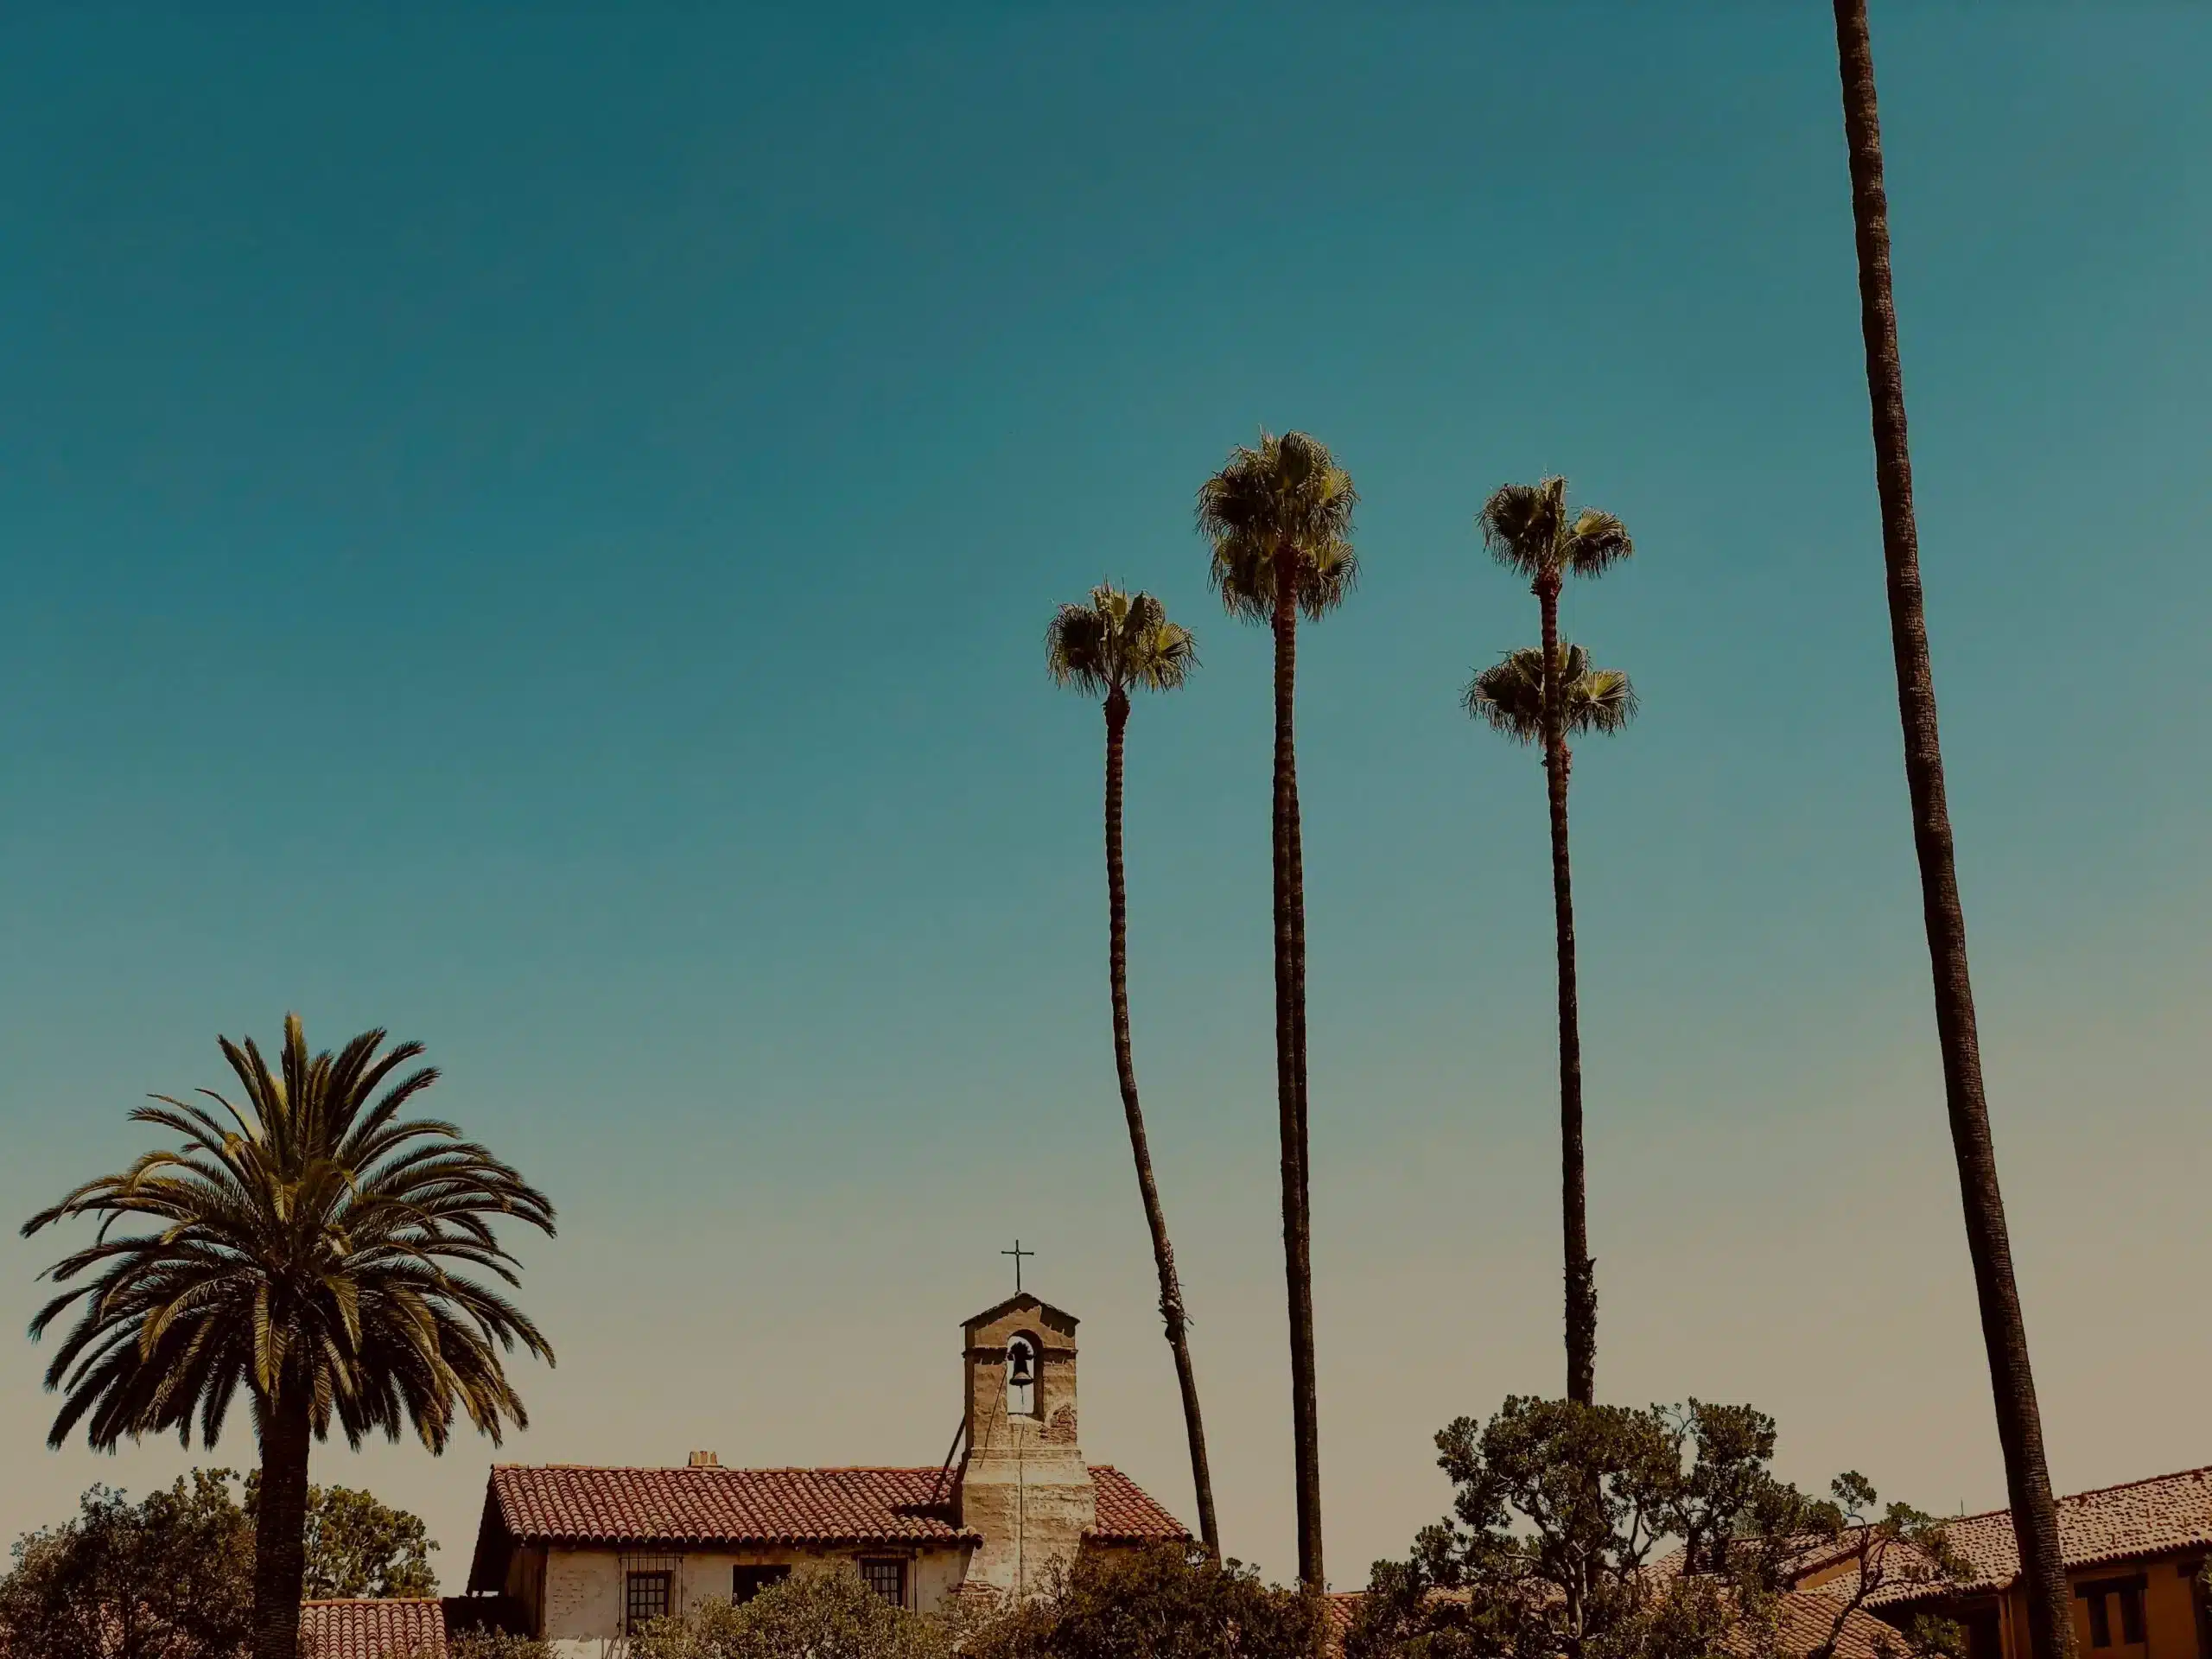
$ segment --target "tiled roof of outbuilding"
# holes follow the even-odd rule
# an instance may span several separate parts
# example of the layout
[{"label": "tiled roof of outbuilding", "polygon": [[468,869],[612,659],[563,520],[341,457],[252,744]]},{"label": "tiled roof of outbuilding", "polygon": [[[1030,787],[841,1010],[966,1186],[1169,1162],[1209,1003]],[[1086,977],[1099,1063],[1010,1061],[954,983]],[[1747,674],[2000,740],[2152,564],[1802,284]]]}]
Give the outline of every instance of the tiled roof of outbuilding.
[{"label": "tiled roof of outbuilding", "polygon": [[[2056,1504],[2063,1565],[2071,1569],[2212,1548],[2212,1467],[2203,1467],[2060,1497]],[[1868,1605],[1894,1605],[1941,1595],[1985,1593],[2009,1588],[2020,1576],[2021,1564],[2010,1510],[2001,1510],[1945,1521],[1944,1532],[1949,1548],[1965,1563],[1967,1577],[1936,1583],[1897,1583],[1868,1597]]]},{"label": "tiled roof of outbuilding", "polygon": [[1110,1465],[1091,1465],[1090,1469],[1096,1497],[1096,1522],[1090,1536],[1103,1543],[1187,1542],[1192,1535],[1185,1527],[1131,1479]]},{"label": "tiled roof of outbuilding", "polygon": [[442,1600],[435,1598],[410,1599],[308,1600],[301,1608],[301,1659],[442,1659],[447,1651],[445,1619]]}]

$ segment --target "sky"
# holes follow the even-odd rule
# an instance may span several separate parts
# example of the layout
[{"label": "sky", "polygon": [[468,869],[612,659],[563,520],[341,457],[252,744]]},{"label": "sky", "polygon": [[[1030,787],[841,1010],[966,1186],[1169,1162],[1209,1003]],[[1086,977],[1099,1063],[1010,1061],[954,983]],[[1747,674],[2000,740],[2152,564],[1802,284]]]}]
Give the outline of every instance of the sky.
[{"label": "sky", "polygon": [[[1262,427],[1316,433],[1358,482],[1359,589],[1300,642],[1320,1413],[1330,1578],[1348,1587],[1446,1506],[1434,1431],[1561,1382],[1549,889],[1540,768],[1459,709],[1470,671],[1534,637],[1535,601],[1482,553],[1472,515],[1495,486],[1556,472],[1632,530],[1634,561],[1566,597],[1566,626],[1642,693],[1634,728],[1578,752],[1572,799],[1603,1399],[1754,1401],[1781,1420],[1781,1471],[1815,1486],[1846,1467],[1931,1510],[1994,1506],[2004,1492],[1941,1095],[1887,639],[1830,17],[1795,6],[9,8],[0,22],[0,1324],[22,1330],[69,1234],[16,1238],[16,1221],[150,1144],[125,1116],[145,1095],[221,1084],[216,1035],[419,1038],[445,1074],[428,1103],[513,1159],[559,1206],[558,1238],[518,1242],[558,1366],[519,1365],[531,1423],[505,1442],[321,1450],[315,1472],[424,1515],[459,1588],[490,1461],[935,1464],[958,1419],[959,1320],[1005,1295],[1017,1236],[1031,1287],[1081,1317],[1084,1448],[1193,1513],[1108,1038],[1097,713],[1044,676],[1045,622],[1101,579],[1154,590],[1199,637],[1202,671],[1131,721],[1128,815],[1135,1055],[1192,1325],[1228,1549],[1284,1578],[1294,1568],[1270,1004],[1268,640],[1212,600],[1190,509],[1200,480]],[[2205,1320],[2212,721],[2190,666],[2212,619],[2204,272],[2212,256],[2212,12],[2198,6],[1876,3],[1875,27],[1929,617],[1993,1121],[2056,1482],[2068,1491],[2207,1463]],[[198,1459],[249,1465],[251,1439],[48,1451],[41,1348],[0,1340],[0,1535],[61,1519],[93,1480],[141,1492]]]}]

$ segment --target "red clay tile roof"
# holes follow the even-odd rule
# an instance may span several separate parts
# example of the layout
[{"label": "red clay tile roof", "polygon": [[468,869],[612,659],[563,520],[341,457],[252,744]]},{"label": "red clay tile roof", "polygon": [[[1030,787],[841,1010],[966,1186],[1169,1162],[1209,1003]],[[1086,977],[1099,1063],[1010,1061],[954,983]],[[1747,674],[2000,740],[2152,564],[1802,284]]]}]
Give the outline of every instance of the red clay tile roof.
[{"label": "red clay tile roof", "polygon": [[1090,1466],[1096,1497],[1096,1523],[1089,1536],[1103,1543],[1185,1542],[1192,1536],[1182,1524],[1129,1478],[1110,1465]]},{"label": "red clay tile roof", "polygon": [[[2212,1466],[2063,1497],[2057,1501],[2062,1558],[2069,1569],[2212,1548]],[[1936,1585],[1899,1583],[1873,1592],[1868,1605],[1893,1605],[1941,1595],[1992,1592],[2011,1587],[2022,1571],[2010,1510],[1999,1510],[1944,1522],[1948,1547],[1965,1562],[1969,1576]]]},{"label": "red clay tile roof", "polygon": [[[578,1544],[951,1544],[976,1541],[981,1535],[952,1522],[951,1479],[939,1468],[738,1469],[494,1465],[486,1504],[513,1541]],[[1185,1540],[1189,1533],[1135,1483],[1109,1465],[1090,1470],[1097,1491],[1097,1523],[1092,1535],[1105,1543]]]},{"label": "red clay tile roof", "polygon": [[493,1465],[489,1503],[514,1541],[584,1544],[957,1543],[978,1535],[954,1526],[945,1501],[950,1484],[937,1468],[742,1469],[714,1467],[620,1468],[575,1465]]},{"label": "red clay tile roof", "polygon": [[301,1659],[443,1659],[447,1652],[444,1609],[440,1599],[312,1600],[302,1603],[301,1613]]}]

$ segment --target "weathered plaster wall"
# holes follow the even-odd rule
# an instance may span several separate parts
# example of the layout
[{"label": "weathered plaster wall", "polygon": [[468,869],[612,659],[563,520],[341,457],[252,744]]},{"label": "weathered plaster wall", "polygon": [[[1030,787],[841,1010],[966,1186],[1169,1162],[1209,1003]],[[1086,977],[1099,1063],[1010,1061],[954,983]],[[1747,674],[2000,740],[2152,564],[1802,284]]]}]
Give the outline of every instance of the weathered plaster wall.
[{"label": "weathered plaster wall", "polygon": [[[836,1567],[856,1572],[860,1559],[906,1559],[909,1606],[932,1611],[966,1577],[966,1547],[912,1553],[887,1548],[880,1550],[772,1548],[684,1550],[677,1564],[682,1610],[694,1610],[710,1599],[728,1600],[733,1592],[733,1568],[738,1565],[788,1565],[797,1571]],[[565,1659],[609,1659],[620,1650],[624,1599],[622,1552],[612,1549],[552,1550],[546,1560],[543,1636]]]}]

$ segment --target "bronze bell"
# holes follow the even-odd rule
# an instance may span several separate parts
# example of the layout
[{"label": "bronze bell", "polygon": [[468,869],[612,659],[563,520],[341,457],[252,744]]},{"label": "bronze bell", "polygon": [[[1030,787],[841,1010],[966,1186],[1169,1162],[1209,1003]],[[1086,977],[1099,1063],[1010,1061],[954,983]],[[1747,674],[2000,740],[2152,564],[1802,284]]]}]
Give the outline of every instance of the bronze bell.
[{"label": "bronze bell", "polygon": [[1033,1351],[1026,1342],[1014,1345],[1011,1355],[1011,1367],[1008,1378],[1010,1385],[1018,1387],[1031,1385],[1034,1381]]}]

